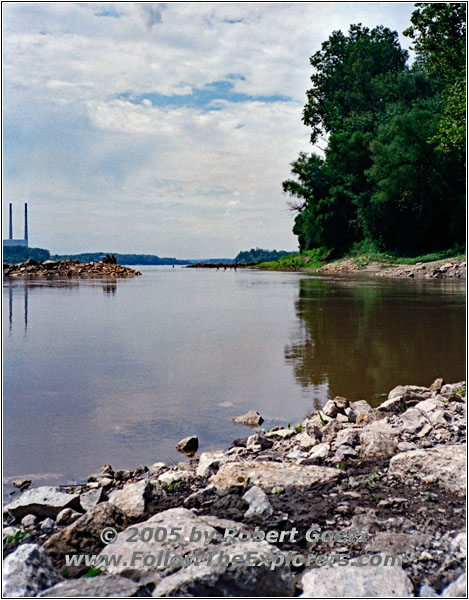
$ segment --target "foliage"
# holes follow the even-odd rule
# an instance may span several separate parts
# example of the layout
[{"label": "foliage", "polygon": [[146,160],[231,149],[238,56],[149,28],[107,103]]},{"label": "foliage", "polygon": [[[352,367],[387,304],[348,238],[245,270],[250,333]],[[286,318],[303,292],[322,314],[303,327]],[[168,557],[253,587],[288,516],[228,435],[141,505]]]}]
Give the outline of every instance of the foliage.
[{"label": "foliage", "polygon": [[376,252],[409,257],[424,253],[438,252],[465,243],[465,169],[463,152],[465,125],[465,8],[458,4],[417,4],[418,9],[412,16],[412,26],[405,32],[414,39],[418,58],[410,68],[406,63],[408,53],[399,46],[397,33],[382,26],[371,29],[351,24],[348,35],[336,30],[311,58],[313,87],[308,92],[302,121],[312,129],[311,142],[316,145],[327,137],[327,145],[321,152],[302,153],[292,164],[292,178],[283,182],[283,191],[291,197],[289,205],[296,214],[293,231],[297,236],[301,252],[323,247],[329,248],[329,257],[344,256],[359,243],[366,241]]},{"label": "foliage", "polygon": [[277,261],[283,257],[292,254],[286,251],[268,250],[255,247],[248,251],[240,251],[234,260],[240,263],[256,263],[272,261]]},{"label": "foliage", "polygon": [[[122,254],[116,253],[115,255],[119,264],[130,265],[163,265],[184,264],[188,264],[193,261],[178,260],[174,258],[161,258],[156,255],[136,254]],[[101,252],[93,252],[91,253],[85,253],[65,255],[55,255],[51,258],[55,260],[63,260],[70,259],[77,260],[84,263],[95,261],[100,262],[105,255],[113,253]]]},{"label": "foliage", "polygon": [[309,251],[305,251],[299,254],[289,254],[277,261],[261,263],[258,266],[265,269],[278,270],[287,270],[309,268],[318,268],[326,260],[329,255],[329,252],[327,248],[321,247]]},{"label": "foliage", "polygon": [[3,246],[3,258],[4,262],[12,263],[20,263],[30,258],[39,262],[50,259],[50,254],[47,249],[16,246],[8,247],[10,246]]}]

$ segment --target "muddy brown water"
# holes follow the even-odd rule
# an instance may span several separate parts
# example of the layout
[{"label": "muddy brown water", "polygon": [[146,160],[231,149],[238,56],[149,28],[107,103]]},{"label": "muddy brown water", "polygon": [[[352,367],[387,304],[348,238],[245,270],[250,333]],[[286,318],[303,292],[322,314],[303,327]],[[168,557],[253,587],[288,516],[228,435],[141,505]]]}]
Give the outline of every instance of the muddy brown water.
[{"label": "muddy brown water", "polygon": [[179,439],[196,433],[200,439],[200,451],[230,446],[232,439],[247,436],[252,430],[232,423],[231,418],[254,408],[265,417],[265,426],[300,422],[308,412],[321,407],[328,398],[339,394],[353,400],[363,398],[378,406],[391,388],[399,384],[429,385],[439,375],[451,383],[465,379],[465,283],[454,281],[389,280],[364,276],[316,276],[294,273],[143,267],[141,278],[113,281],[98,280],[68,281],[6,281],[3,289],[4,347],[4,474],[6,484],[16,477],[30,477],[35,485],[80,481],[107,462],[116,468],[131,468],[161,460],[171,463],[186,459],[174,449]]}]

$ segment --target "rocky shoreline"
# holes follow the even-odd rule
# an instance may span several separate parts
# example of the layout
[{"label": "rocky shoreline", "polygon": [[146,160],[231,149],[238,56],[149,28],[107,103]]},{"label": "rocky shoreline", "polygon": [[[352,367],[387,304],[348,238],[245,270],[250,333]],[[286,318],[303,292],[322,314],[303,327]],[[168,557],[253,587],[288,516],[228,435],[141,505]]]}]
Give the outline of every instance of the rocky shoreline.
[{"label": "rocky shoreline", "polygon": [[[248,430],[249,436],[235,440],[229,449],[203,453],[174,467],[158,463],[130,471],[116,470],[107,464],[82,485],[28,489],[4,508],[4,596],[77,597],[185,596],[388,597],[465,597],[466,383],[446,384],[439,378],[429,387],[399,386],[390,392],[387,400],[375,410],[365,401],[351,402],[338,396],[294,427]],[[82,554],[99,555],[99,568],[64,564],[64,555]],[[134,552],[160,557],[156,564],[131,563]],[[118,539],[106,546],[100,536],[103,527],[114,529]],[[253,563],[229,561],[218,557],[247,555],[260,556]],[[191,565],[190,557],[203,550],[216,558]],[[103,557],[123,555],[122,563],[105,565]],[[400,557],[400,564],[375,566],[388,557]],[[366,555],[367,566],[356,566],[353,562]],[[155,535],[155,531],[174,531],[168,537]],[[197,532],[205,535],[206,544],[201,543]],[[30,482],[17,482],[17,487],[27,487]],[[191,453],[197,446],[191,437]],[[182,563],[170,558],[177,555]]]},{"label": "rocky shoreline", "polygon": [[382,262],[370,262],[365,265],[360,264],[360,260],[348,259],[328,264],[318,269],[318,272],[328,274],[357,273],[365,273],[380,277],[403,278],[449,279],[455,279],[466,280],[466,259],[456,260],[447,259],[425,263],[421,262],[411,265],[400,264],[396,265]]},{"label": "rocky shoreline", "polygon": [[79,278],[104,277],[117,278],[133,277],[142,275],[139,271],[125,266],[112,263],[100,262],[95,261],[87,263],[82,263],[77,260],[64,260],[60,261],[48,260],[40,262],[28,258],[25,262],[17,264],[3,263],[3,278],[44,278],[49,279],[78,277]]}]

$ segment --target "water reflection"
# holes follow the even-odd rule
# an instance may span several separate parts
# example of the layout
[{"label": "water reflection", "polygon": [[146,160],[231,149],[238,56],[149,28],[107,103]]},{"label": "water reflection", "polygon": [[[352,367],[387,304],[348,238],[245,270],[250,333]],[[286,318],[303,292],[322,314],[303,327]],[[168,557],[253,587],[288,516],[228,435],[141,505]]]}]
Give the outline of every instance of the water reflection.
[{"label": "water reflection", "polygon": [[[299,294],[294,306],[298,322],[291,341],[285,348],[285,359],[293,368],[295,379],[304,388],[328,385],[330,398],[340,394],[354,400],[364,398],[376,405],[382,401],[382,396],[395,386],[406,383],[428,385],[438,376],[442,376],[448,381],[459,381],[464,378],[464,299],[462,286],[448,286],[436,294],[435,287],[426,282],[381,281],[375,285],[370,281],[318,279],[302,279],[299,283]],[[315,399],[316,408],[320,408],[321,400]]]}]

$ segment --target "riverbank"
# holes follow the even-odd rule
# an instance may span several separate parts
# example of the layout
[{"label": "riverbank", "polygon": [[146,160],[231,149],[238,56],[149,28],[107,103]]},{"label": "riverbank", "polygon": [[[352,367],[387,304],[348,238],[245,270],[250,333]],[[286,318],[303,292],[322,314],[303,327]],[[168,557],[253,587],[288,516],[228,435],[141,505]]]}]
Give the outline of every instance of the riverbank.
[{"label": "riverbank", "polygon": [[[240,429],[249,435],[234,441],[228,450],[208,452],[174,467],[158,463],[131,471],[117,470],[107,465],[81,485],[30,489],[4,508],[4,595],[53,597],[103,596],[247,596],[258,595],[319,597],[350,596],[426,596],[459,597],[465,594],[465,465],[466,401],[465,382],[445,386],[440,378],[429,387],[399,386],[390,392],[387,400],[375,410],[364,400],[351,403],[340,397],[328,401],[321,411],[312,413],[294,427],[276,427],[269,431]],[[65,566],[65,554],[123,555],[119,562],[93,569],[83,565]],[[113,527],[118,534],[113,544],[105,546],[100,536],[103,527]],[[354,566],[354,562],[363,556],[367,566]],[[394,566],[378,566],[383,560],[395,562]],[[200,564],[190,564],[204,550]],[[239,555],[235,565],[229,561]]]},{"label": "riverbank", "polygon": [[88,263],[82,263],[77,260],[62,260],[58,261],[50,260],[39,262],[29,258],[25,262],[17,264],[3,263],[3,274],[4,278],[45,278],[49,279],[60,278],[71,278],[76,277],[80,278],[101,277],[120,278],[140,276],[140,272],[132,268],[121,265],[110,263],[93,261]]}]

